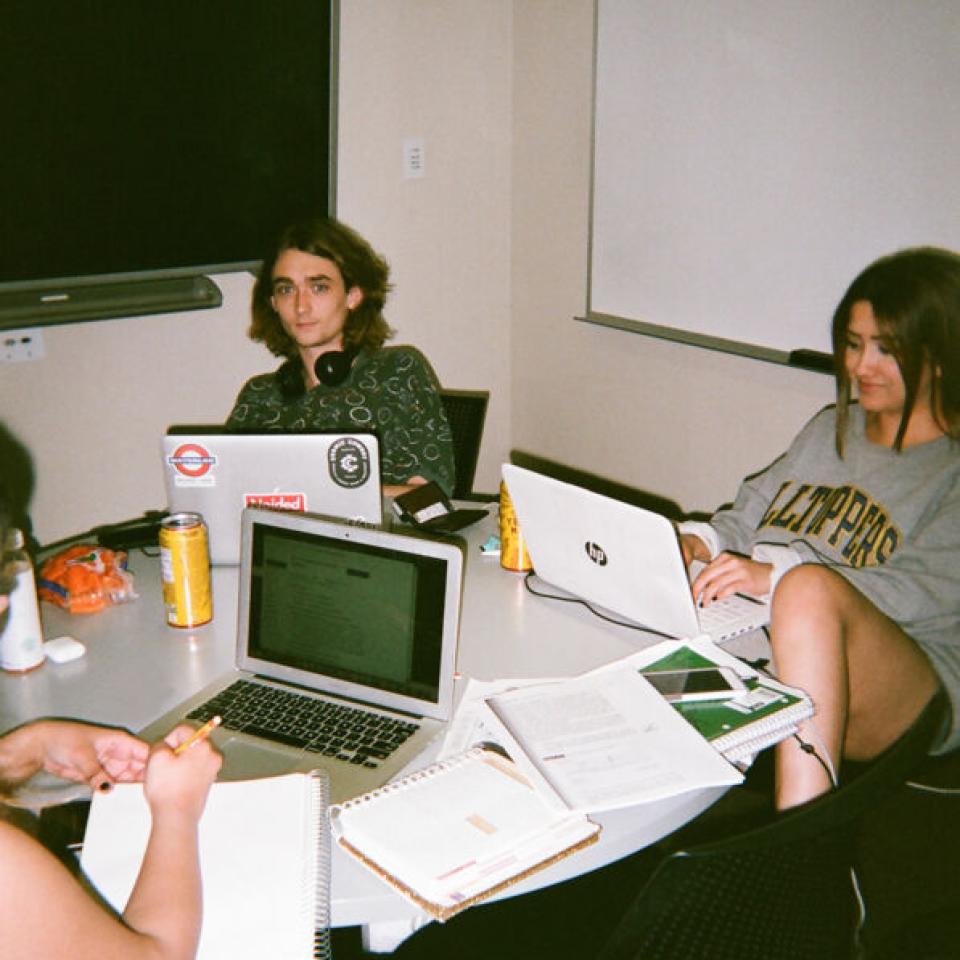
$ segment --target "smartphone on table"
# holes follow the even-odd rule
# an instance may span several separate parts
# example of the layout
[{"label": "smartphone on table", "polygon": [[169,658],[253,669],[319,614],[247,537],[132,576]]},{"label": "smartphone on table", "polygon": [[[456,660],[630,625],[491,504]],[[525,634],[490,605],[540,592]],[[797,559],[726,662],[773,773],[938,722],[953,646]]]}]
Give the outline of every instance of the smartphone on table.
[{"label": "smartphone on table", "polygon": [[731,667],[711,667],[643,672],[643,675],[665,699],[671,702],[683,702],[732,699],[747,691],[743,681]]}]

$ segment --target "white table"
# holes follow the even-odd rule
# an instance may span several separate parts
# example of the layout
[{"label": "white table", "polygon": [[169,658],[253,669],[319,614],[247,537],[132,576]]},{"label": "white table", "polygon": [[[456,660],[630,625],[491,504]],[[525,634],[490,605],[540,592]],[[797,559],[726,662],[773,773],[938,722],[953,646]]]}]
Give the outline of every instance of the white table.
[{"label": "white table", "polygon": [[[138,599],[93,615],[70,615],[48,604],[41,605],[46,639],[67,633],[86,643],[87,653],[81,659],[61,665],[50,662],[24,676],[0,674],[0,731],[39,716],[72,717],[139,730],[209,681],[232,667],[237,617],[236,567],[220,567],[213,570],[214,620],[206,626],[186,630],[167,627],[162,607],[158,559],[134,550],[130,558]],[[467,557],[458,660],[459,675],[484,680],[572,675],[625,655],[660,638],[600,620],[580,605],[535,597],[526,590],[522,575],[503,570],[496,556],[484,556],[478,548],[496,528],[494,506],[490,517],[464,531]],[[716,801],[724,789],[715,788],[595,816],[603,827],[600,842],[510,888],[508,895],[520,894],[591,870],[643,848],[682,826]],[[389,949],[418,925],[418,912],[407,901],[338,849],[333,859],[332,920],[334,926],[365,925],[370,948]]]}]

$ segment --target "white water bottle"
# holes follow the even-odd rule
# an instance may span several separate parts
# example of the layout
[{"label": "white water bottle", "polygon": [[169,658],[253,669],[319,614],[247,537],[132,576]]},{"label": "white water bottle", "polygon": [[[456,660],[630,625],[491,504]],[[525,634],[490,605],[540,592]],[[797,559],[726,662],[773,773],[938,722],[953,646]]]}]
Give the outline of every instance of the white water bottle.
[{"label": "white water bottle", "polygon": [[13,528],[7,531],[5,558],[5,573],[13,579],[14,585],[9,598],[8,616],[0,634],[0,667],[9,672],[24,672],[40,665],[44,660],[43,638],[32,562],[24,546],[24,538],[21,530]]}]

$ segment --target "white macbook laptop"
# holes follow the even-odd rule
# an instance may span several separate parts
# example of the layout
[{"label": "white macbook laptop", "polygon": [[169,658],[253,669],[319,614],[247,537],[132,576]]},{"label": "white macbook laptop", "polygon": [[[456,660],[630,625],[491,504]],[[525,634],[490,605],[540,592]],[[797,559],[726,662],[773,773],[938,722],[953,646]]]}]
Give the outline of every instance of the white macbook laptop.
[{"label": "white macbook laptop", "polygon": [[149,741],[161,737],[185,717],[199,723],[219,714],[224,721],[212,738],[225,755],[220,779],[245,779],[319,767],[329,771],[333,803],[378,787],[418,755],[451,717],[463,569],[463,554],[458,544],[337,522],[309,514],[248,507],[243,514],[235,670],[215,681],[148,726],[141,734]]},{"label": "white macbook laptop", "polygon": [[245,506],[261,504],[279,509],[298,510],[379,524],[383,515],[378,441],[372,433],[230,433],[222,426],[177,426],[169,427],[161,445],[168,512],[199,512],[207,524],[212,564],[237,564],[240,556],[240,513]]},{"label": "white macbook laptop", "polygon": [[504,464],[502,471],[536,574],[545,581],[650,629],[675,638],[690,638],[707,633],[716,643],[765,626],[769,620],[769,606],[740,594],[701,608],[694,602],[674,525],[664,516],[511,464]]}]

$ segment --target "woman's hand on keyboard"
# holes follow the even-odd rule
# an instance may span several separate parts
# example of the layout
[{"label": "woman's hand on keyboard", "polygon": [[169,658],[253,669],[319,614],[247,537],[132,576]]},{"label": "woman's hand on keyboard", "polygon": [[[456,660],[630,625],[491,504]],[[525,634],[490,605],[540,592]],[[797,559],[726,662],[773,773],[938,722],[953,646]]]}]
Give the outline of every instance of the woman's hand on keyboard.
[{"label": "woman's hand on keyboard", "polygon": [[710,562],[697,576],[692,585],[693,596],[701,606],[707,606],[714,601],[725,598],[737,593],[742,593],[757,597],[762,596],[769,592],[771,580],[772,564],[759,562],[737,554],[723,552]]}]

